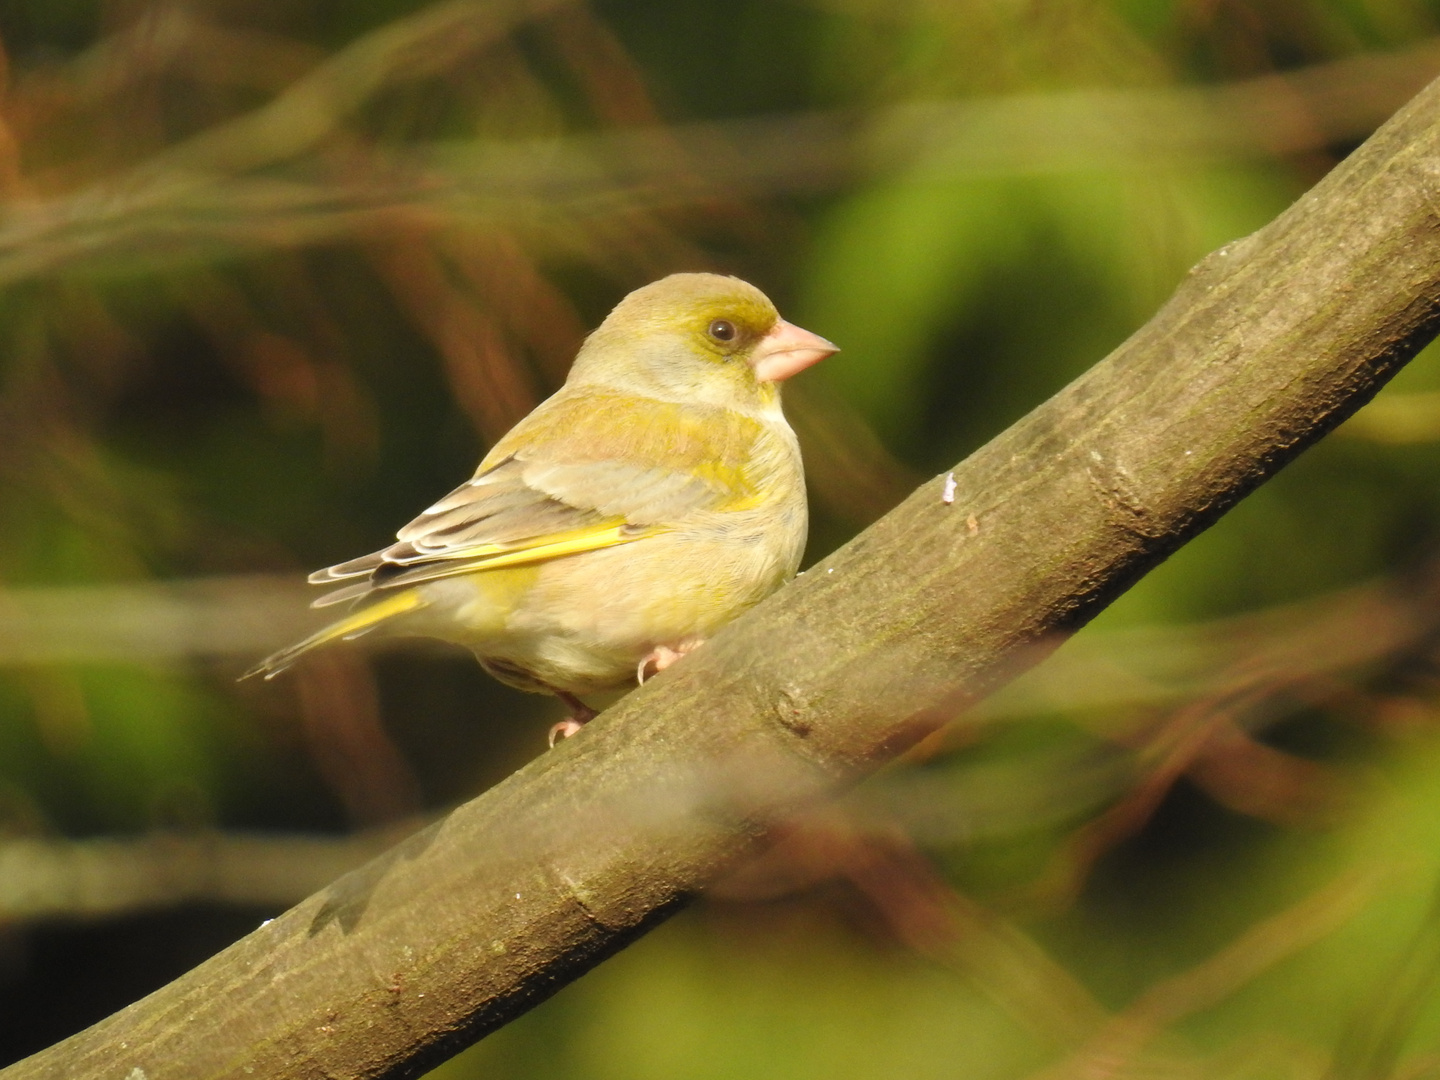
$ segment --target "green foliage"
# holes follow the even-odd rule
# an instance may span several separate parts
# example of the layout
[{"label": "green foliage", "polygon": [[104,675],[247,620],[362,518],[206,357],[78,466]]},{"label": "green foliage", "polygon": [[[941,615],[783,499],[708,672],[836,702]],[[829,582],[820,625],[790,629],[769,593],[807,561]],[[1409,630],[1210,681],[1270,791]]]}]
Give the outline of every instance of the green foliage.
[{"label": "green foliage", "polygon": [[[882,434],[928,466],[939,467],[1022,414],[1102,356],[1159,305],[1184,270],[1211,250],[1266,223],[1292,196],[1272,170],[1171,168],[945,180],[929,163],[855,195],[826,216],[815,240],[802,316],[847,344],[826,374]],[[935,147],[932,156],[943,161],[945,147]]]}]

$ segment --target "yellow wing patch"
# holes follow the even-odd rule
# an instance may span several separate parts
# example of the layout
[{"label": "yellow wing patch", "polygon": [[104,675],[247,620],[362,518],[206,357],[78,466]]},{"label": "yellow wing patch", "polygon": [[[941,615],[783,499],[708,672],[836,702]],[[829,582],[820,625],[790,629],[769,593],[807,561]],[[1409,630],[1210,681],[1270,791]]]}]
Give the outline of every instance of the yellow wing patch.
[{"label": "yellow wing patch", "polygon": [[[523,544],[488,544],[455,549],[434,557],[433,561],[417,561],[415,580],[432,580],[443,577],[539,563],[571,555],[625,544],[666,531],[662,526],[640,529],[618,522],[593,526],[585,529],[538,538]],[[442,566],[452,562],[460,564],[452,567]]]}]

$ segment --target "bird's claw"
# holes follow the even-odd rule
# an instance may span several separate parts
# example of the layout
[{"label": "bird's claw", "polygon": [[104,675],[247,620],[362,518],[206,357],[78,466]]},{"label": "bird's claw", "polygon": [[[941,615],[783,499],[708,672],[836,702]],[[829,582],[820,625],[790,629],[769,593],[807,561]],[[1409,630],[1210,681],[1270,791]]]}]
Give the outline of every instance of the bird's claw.
[{"label": "bird's claw", "polygon": [[555,695],[570,709],[571,714],[567,719],[552,726],[548,736],[548,746],[553,749],[558,740],[571,737],[580,731],[582,727],[598,714],[597,710],[591,708],[573,694],[565,691],[554,690]]},{"label": "bird's claw", "polygon": [[639,662],[636,673],[637,684],[643,685],[647,678],[664,670],[703,642],[699,640],[690,640],[679,643],[675,648],[662,645],[656,647]]},{"label": "bird's claw", "polygon": [[548,746],[553,749],[559,739],[568,738],[579,732],[584,727],[584,723],[571,717],[565,720],[554,724],[548,733]]}]

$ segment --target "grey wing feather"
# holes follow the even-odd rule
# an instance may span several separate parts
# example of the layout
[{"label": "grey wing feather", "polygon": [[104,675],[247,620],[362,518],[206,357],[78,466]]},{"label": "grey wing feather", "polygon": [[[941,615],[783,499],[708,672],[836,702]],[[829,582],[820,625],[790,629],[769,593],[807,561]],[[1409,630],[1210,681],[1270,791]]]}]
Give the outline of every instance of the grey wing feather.
[{"label": "grey wing feather", "polygon": [[[312,602],[311,607],[320,608],[359,599],[370,594],[373,590],[374,586],[368,578],[362,581],[330,591]],[[311,583],[321,583],[312,575]]]},{"label": "grey wing feather", "polygon": [[530,486],[543,490],[568,503],[583,503],[605,517],[621,517],[637,525],[677,521],[695,512],[717,508],[729,492],[697,475],[664,468],[644,467],[615,462],[556,463],[542,462],[525,463],[524,476]]}]

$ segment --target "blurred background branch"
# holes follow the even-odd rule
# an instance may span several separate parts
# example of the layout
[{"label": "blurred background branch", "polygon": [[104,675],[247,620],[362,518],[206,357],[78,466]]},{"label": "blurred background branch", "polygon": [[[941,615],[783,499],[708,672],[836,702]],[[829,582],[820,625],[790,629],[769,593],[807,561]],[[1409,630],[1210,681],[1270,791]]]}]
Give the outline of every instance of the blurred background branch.
[{"label": "blurred background branch", "polygon": [[57,917],[91,919],[200,902],[251,907],[288,906],[392,846],[418,826],[404,820],[384,829],[341,837],[226,834],[154,834],[139,838],[78,841],[26,838],[0,839],[0,923]]},{"label": "blurred background branch", "polygon": [[[116,254],[209,261],[218,250],[301,246],[430,217],[518,229],[542,245],[575,243],[566,230],[594,228],[593,217],[706,204],[716,199],[772,196],[831,189],[873,176],[913,170],[932,180],[1241,159],[1320,150],[1364,136],[1440,71],[1440,46],[1431,40],[1390,56],[1364,56],[1211,88],[1054,93],[974,101],[913,103],[883,110],[812,113],[703,124],[651,126],[560,138],[457,141],[367,148],[347,136],[345,120],[398,74],[409,80],[461,63],[489,39],[474,23],[498,37],[505,25],[491,25],[488,4],[443,5],[354,45],[257,112],[162,152],[121,178],[56,199],[19,203],[0,227],[0,286]],[[173,14],[176,24],[155,29],[178,46],[206,28]],[[426,54],[425,65],[400,67],[417,51]]]},{"label": "blurred background branch", "polygon": [[306,631],[314,621],[305,609],[310,595],[295,577],[257,576],[125,585],[17,588],[0,592],[0,663],[13,665],[119,661],[162,663],[191,658],[252,656]]}]

